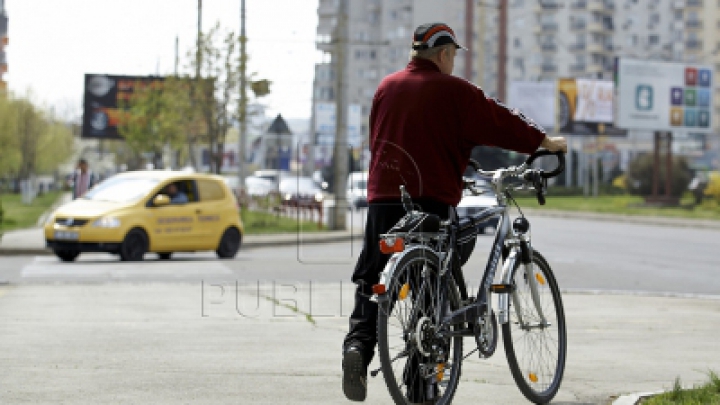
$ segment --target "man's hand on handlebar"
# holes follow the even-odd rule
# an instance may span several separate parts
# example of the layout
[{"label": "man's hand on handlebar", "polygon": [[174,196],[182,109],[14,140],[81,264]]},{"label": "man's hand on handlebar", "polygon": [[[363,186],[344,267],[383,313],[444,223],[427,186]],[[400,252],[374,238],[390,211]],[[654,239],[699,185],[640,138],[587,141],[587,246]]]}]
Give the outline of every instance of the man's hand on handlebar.
[{"label": "man's hand on handlebar", "polygon": [[565,137],[548,137],[546,136],[540,146],[552,152],[561,151],[567,153],[567,142]]}]

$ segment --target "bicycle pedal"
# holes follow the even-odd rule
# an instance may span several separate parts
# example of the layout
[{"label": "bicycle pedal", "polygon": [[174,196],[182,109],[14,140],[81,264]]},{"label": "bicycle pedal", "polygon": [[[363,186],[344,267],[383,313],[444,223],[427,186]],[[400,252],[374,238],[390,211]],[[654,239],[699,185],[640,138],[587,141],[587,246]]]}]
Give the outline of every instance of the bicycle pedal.
[{"label": "bicycle pedal", "polygon": [[513,284],[493,284],[490,288],[491,292],[497,294],[502,294],[511,293],[515,291],[515,285]]}]

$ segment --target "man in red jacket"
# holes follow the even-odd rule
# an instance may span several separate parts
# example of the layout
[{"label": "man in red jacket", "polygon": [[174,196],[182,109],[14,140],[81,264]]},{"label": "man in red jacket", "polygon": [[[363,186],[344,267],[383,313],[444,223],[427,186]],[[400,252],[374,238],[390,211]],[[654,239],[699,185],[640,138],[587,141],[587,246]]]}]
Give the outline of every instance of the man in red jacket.
[{"label": "man in red jacket", "polygon": [[[419,25],[415,32],[412,44],[411,60],[405,69],[387,76],[380,84],[374,97],[370,118],[370,140],[371,158],[368,183],[368,213],[363,248],[351,279],[357,284],[355,308],[350,317],[350,329],[343,344],[343,391],[348,399],[358,401],[365,400],[367,367],[373,357],[376,339],[377,304],[370,301],[372,289],[389,258],[380,252],[378,235],[390,229],[406,213],[400,202],[399,186],[403,185],[423,211],[448,219],[449,208],[457,205],[462,197],[462,176],[468,164],[472,149],[479,145],[494,146],[528,154],[542,147],[553,151],[566,150],[566,140],[561,137],[548,138],[541,128],[520,113],[485,95],[480,88],[465,80],[452,75],[455,54],[460,47],[451,28],[441,23]],[[407,398],[414,403],[423,403],[423,399]]]}]

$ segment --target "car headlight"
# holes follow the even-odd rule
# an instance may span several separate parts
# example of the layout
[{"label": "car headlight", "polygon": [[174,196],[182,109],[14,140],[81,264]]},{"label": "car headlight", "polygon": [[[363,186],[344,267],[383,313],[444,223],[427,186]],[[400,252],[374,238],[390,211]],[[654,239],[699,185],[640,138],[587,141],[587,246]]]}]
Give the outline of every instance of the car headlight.
[{"label": "car headlight", "polygon": [[118,218],[112,217],[103,217],[94,221],[92,225],[93,227],[106,228],[116,228],[120,227],[121,223],[121,222]]},{"label": "car headlight", "polygon": [[323,199],[323,194],[321,193],[316,193],[314,198],[315,198],[316,203],[317,202],[321,202]]},{"label": "car headlight", "polygon": [[55,219],[55,213],[53,212],[52,214],[47,217],[45,221],[45,225],[51,225],[54,223]]}]

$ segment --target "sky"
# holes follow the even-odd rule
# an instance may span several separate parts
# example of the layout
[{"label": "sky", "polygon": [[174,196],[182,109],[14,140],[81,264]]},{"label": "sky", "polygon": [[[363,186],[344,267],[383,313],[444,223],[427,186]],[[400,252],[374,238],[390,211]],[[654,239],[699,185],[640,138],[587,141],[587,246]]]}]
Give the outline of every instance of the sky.
[{"label": "sky", "polygon": [[[27,95],[40,104],[53,109],[59,118],[76,119],[81,116],[85,73],[102,73],[118,75],[165,75],[175,71],[175,38],[178,37],[181,63],[196,42],[198,0],[5,0],[9,22],[9,44],[6,49],[9,70],[5,78],[14,94]],[[270,80],[272,95],[260,99],[266,106],[266,116],[272,117],[279,113],[288,118],[308,118],[311,113],[312,84],[317,53],[314,42],[317,25],[317,0],[246,0],[246,25],[248,61],[248,73],[257,72],[257,77]],[[222,28],[240,32],[240,0],[202,0],[202,27],[205,32],[218,21]]]}]

